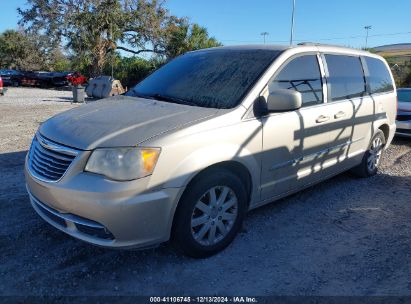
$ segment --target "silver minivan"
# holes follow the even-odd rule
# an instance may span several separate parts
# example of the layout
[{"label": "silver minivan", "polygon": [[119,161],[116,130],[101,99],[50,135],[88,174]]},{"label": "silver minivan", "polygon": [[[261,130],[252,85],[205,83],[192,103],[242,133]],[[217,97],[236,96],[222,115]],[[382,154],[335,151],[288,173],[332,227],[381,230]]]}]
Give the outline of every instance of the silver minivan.
[{"label": "silver minivan", "polygon": [[153,73],[125,94],[79,107],[54,116],[41,125],[34,138],[26,159],[25,176],[32,206],[43,219],[55,227],[74,237],[96,245],[121,248],[146,248],[170,240],[186,254],[196,257],[205,257],[219,252],[232,242],[249,210],[276,200],[350,169],[360,177],[376,175],[382,153],[389,145],[395,132],[396,94],[393,78],[385,61],[380,57],[364,51],[323,45],[306,44],[295,46],[229,46],[190,52],[176,58]]}]

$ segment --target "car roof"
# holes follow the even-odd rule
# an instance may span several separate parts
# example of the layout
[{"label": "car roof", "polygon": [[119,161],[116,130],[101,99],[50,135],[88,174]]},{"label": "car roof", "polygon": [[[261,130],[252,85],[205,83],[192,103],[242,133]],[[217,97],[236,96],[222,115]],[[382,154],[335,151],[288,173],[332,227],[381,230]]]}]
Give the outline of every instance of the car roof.
[{"label": "car roof", "polygon": [[279,45],[270,45],[266,44],[262,45],[256,45],[258,44],[254,45],[233,45],[216,47],[191,51],[194,52],[215,51],[223,50],[232,51],[238,50],[251,51],[263,50],[282,51],[290,48],[289,46]]}]

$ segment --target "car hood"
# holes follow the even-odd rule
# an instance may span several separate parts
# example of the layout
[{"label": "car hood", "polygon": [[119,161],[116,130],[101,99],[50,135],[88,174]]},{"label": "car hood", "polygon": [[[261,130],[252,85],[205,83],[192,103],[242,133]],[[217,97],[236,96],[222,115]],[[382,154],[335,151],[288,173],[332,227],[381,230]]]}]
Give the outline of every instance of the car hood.
[{"label": "car hood", "polygon": [[39,131],[42,135],[51,140],[68,146],[84,150],[90,150],[99,147],[133,146],[165,132],[185,126],[196,121],[202,120],[217,114],[218,109],[212,109],[171,103],[134,97],[118,96],[80,106],[76,108],[59,114],[51,118],[42,124]]}]

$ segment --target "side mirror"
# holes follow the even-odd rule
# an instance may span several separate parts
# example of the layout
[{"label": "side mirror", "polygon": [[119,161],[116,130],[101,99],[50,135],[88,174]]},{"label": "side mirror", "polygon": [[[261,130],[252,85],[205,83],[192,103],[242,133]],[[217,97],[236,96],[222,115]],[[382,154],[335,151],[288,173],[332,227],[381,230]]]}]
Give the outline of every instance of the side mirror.
[{"label": "side mirror", "polygon": [[283,89],[277,89],[269,93],[267,100],[267,111],[269,112],[286,111],[290,111],[299,109],[302,105],[302,97],[301,93],[293,90]]}]

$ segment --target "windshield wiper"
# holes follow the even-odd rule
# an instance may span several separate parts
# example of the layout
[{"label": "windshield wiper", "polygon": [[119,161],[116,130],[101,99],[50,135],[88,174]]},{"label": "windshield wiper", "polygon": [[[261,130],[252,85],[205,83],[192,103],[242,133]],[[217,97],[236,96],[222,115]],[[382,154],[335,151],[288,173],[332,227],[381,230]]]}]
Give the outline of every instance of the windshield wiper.
[{"label": "windshield wiper", "polygon": [[136,97],[151,99],[156,99],[153,96],[140,93],[133,89],[132,91],[131,91],[133,95],[131,96]]},{"label": "windshield wiper", "polygon": [[157,93],[153,94],[146,94],[140,93],[135,90],[132,90],[133,97],[139,97],[149,99],[153,99],[168,102],[174,103],[187,105],[194,106],[199,106],[193,102],[189,101],[179,98],[162,94]]},{"label": "windshield wiper", "polygon": [[193,102],[189,101],[179,98],[171,96],[160,94],[156,93],[148,96],[158,100],[174,103],[187,105],[194,106],[198,106]]}]

